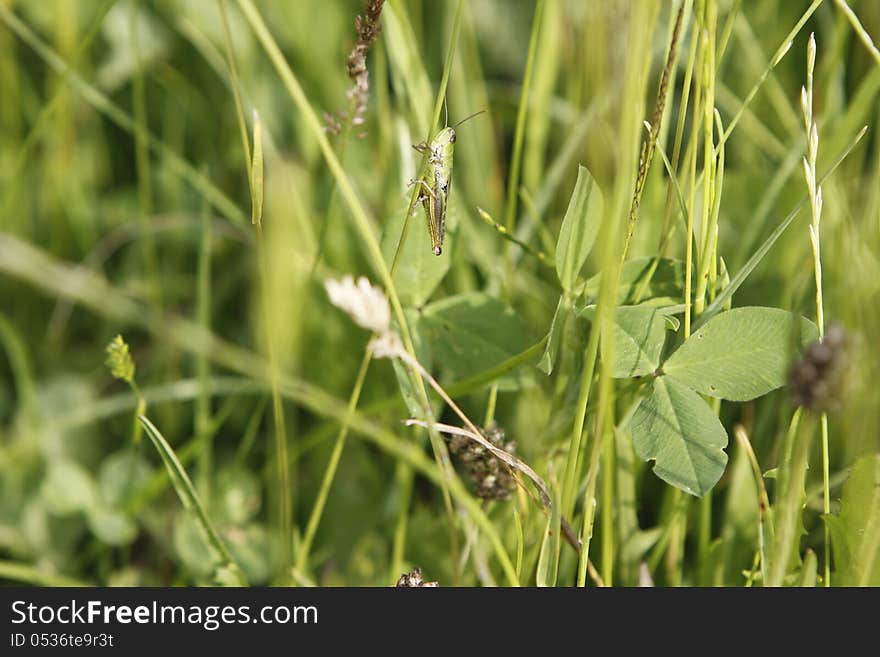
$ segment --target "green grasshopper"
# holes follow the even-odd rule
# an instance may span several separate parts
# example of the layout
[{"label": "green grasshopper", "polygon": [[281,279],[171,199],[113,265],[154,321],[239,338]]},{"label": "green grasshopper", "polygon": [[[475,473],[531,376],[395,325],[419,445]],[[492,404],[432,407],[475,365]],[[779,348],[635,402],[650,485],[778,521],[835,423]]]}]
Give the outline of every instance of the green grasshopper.
[{"label": "green grasshopper", "polygon": [[422,178],[410,182],[410,186],[419,185],[421,189],[415,203],[422,203],[425,211],[427,225],[434,254],[440,257],[445,236],[446,212],[452,174],[454,146],[456,139],[456,127],[486,110],[482,110],[463,119],[451,126],[444,127],[429,143],[423,142],[413,145],[414,150],[429,155],[425,174],[429,177],[429,181]]}]

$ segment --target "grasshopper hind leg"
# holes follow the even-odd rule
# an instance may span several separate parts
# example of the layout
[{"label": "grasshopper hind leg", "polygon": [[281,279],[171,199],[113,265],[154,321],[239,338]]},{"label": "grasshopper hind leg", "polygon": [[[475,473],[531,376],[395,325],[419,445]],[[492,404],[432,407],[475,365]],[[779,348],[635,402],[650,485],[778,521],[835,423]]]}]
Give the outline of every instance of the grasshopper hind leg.
[{"label": "grasshopper hind leg", "polygon": [[409,180],[408,186],[419,185],[420,191],[413,205],[413,212],[417,209],[418,204],[422,204],[425,209],[427,222],[432,244],[432,252],[438,256],[442,254],[442,246],[443,236],[441,231],[445,230],[445,225],[438,230],[435,217],[437,212],[437,206],[441,200],[429,183],[422,179]]}]

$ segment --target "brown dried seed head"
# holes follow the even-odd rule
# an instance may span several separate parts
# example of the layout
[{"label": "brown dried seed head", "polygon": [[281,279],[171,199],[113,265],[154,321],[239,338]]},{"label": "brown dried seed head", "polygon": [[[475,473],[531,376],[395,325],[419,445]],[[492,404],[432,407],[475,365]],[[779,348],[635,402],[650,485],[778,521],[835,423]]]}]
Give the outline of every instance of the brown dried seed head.
[{"label": "brown dried seed head", "polygon": [[808,347],[808,355],[810,360],[820,366],[824,366],[830,362],[834,354],[832,346],[827,343],[819,342],[815,342]]},{"label": "brown dried seed head", "polygon": [[[378,37],[382,27],[379,22],[384,0],[367,0],[365,16],[356,16],[355,25],[358,37],[355,45],[346,60],[348,74],[353,84],[345,94],[352,104],[351,120],[353,125],[360,125],[364,123],[363,116],[367,108],[369,96],[369,75],[366,59],[369,50]],[[340,118],[343,122],[349,118],[347,113],[339,112],[335,118],[339,128],[334,130],[335,125],[325,119],[327,126],[326,130],[334,134],[341,132]]]},{"label": "brown dried seed head", "polygon": [[[516,480],[509,467],[483,446],[465,436],[454,435],[450,441],[449,448],[460,460],[467,476],[474,484],[476,496],[484,499],[501,500],[508,499],[516,487]],[[504,430],[495,426],[480,431],[492,445],[512,454],[516,453],[516,444],[512,441],[506,441]]]},{"label": "brown dried seed head", "polygon": [[405,573],[401,575],[396,585],[397,588],[411,588],[434,587],[438,587],[439,586],[438,582],[428,582],[423,580],[421,569],[417,566],[409,573]]},{"label": "brown dried seed head", "polygon": [[789,387],[793,404],[813,410],[831,410],[839,404],[844,381],[844,375],[847,368],[847,338],[842,328],[838,325],[831,325],[823,338],[812,343],[805,349],[799,359],[792,365],[789,376]]}]

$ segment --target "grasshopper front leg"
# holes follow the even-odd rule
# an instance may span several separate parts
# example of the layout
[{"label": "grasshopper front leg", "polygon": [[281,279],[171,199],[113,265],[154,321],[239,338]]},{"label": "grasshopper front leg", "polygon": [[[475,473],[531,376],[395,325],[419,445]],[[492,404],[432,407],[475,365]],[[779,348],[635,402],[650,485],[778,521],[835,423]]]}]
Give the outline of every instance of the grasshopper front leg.
[{"label": "grasshopper front leg", "polygon": [[432,164],[436,164],[442,161],[442,154],[438,152],[437,148],[433,145],[425,142],[421,142],[413,145],[414,150],[422,154],[429,154],[428,162]]},{"label": "grasshopper front leg", "polygon": [[[420,185],[431,199],[435,199],[436,197],[434,192],[429,183],[422,179],[413,179],[408,182],[408,187],[412,187],[414,185]],[[427,198],[421,192],[416,200],[416,203],[421,202]]]}]

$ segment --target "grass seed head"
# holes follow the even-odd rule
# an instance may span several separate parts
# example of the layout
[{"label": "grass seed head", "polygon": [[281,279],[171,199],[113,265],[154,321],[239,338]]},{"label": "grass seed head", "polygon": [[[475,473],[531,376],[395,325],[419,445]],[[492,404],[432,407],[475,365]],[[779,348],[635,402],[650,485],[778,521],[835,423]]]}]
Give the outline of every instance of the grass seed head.
[{"label": "grass seed head", "polygon": [[380,16],[385,0],[367,0],[365,16],[358,15],[355,20],[355,25],[358,36],[357,42],[349,54],[346,61],[348,75],[352,82],[352,86],[347,90],[346,95],[350,102],[351,113],[343,111],[336,116],[325,113],[325,130],[333,134],[339,134],[342,130],[341,120],[351,120],[351,124],[357,126],[363,124],[369,98],[369,73],[366,61],[367,55],[381,32]]},{"label": "grass seed head", "polygon": [[130,384],[134,382],[135,368],[135,364],[130,354],[129,347],[121,335],[117,335],[107,346],[105,349],[107,356],[106,363],[110,369],[113,376]]}]

